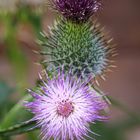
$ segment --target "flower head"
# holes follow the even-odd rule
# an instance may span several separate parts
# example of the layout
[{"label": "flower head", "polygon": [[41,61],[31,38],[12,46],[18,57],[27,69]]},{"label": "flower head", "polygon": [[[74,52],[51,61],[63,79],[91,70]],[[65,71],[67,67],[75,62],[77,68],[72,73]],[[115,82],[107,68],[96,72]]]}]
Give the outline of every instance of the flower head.
[{"label": "flower head", "polygon": [[58,69],[62,69],[61,68],[63,64],[65,71],[63,72],[67,73],[71,68],[73,75],[82,76],[83,79],[86,79],[91,75],[95,78],[99,76],[100,77],[104,79],[104,76],[109,69],[113,67],[113,58],[115,55],[115,48],[114,48],[112,40],[105,31],[98,23],[97,21],[92,22],[88,22],[81,24],[77,24],[63,19],[61,20],[57,20],[55,24],[51,29],[50,31],[50,35],[46,35],[46,32],[42,33],[42,40],[39,41],[40,45],[42,45],[43,49],[42,54],[47,56],[47,59],[44,60],[40,63],[44,64],[44,65],[48,72],[58,73],[57,72]]},{"label": "flower head", "polygon": [[98,120],[103,120],[107,118],[99,113],[99,112],[105,108],[107,104],[105,102],[97,92],[89,87],[86,81],[86,83],[81,81],[80,78],[74,78],[70,75],[65,76],[63,73],[60,73],[58,77],[51,80],[48,80],[48,82],[43,81],[44,84],[41,87],[40,91],[37,93],[30,91],[30,93],[33,97],[35,99],[31,102],[26,103],[25,105],[34,115],[34,116],[33,120],[37,121],[39,127],[41,127],[42,137],[43,135],[42,140],[50,140],[51,138],[62,140],[69,140],[67,139],[73,140],[78,139],[76,140],[81,140],[88,137],[88,133],[93,133],[89,128],[89,124]]},{"label": "flower head", "polygon": [[101,4],[101,0],[53,0],[53,4],[56,10],[57,10],[66,18],[76,22],[87,21],[90,17],[91,16],[98,10]]}]

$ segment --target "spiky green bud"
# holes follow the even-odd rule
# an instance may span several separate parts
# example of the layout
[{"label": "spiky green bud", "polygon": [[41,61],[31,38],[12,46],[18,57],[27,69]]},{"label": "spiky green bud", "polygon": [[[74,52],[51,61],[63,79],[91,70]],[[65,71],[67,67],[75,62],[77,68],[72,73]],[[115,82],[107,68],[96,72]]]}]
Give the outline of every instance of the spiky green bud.
[{"label": "spiky green bud", "polygon": [[43,47],[44,45],[44,50],[43,54],[48,56],[45,61],[41,62],[44,64],[47,64],[47,69],[50,71],[56,71],[62,67],[63,66],[65,70],[67,72],[70,68],[72,72],[72,73],[78,75],[76,76],[81,76],[86,79],[89,75],[95,76],[100,75],[106,70],[106,68],[109,64],[109,56],[112,56],[112,49],[111,47],[110,40],[105,37],[102,30],[100,28],[96,22],[94,23],[86,22],[88,23],[77,24],[69,21],[63,20],[58,20],[55,25],[51,28],[50,35],[46,35],[45,33],[42,34],[44,39],[40,42]]}]

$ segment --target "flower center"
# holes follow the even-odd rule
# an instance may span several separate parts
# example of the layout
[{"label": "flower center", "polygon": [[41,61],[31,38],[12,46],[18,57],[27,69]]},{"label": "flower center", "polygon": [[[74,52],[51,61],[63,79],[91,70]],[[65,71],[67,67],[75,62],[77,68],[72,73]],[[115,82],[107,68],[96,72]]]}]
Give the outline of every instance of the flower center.
[{"label": "flower center", "polygon": [[67,101],[64,100],[58,104],[57,111],[58,114],[64,117],[67,117],[73,112],[74,108],[72,104],[72,102],[65,100]]}]

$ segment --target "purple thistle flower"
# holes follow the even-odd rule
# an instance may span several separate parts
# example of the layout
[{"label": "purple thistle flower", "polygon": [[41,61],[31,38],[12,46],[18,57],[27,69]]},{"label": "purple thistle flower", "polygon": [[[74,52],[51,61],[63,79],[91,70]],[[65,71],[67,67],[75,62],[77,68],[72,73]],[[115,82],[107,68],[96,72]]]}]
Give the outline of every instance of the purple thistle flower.
[{"label": "purple thistle flower", "polygon": [[40,127],[41,129],[42,140],[49,140],[54,137],[54,140],[85,140],[85,138],[88,138],[93,139],[87,134],[89,133],[96,134],[90,130],[89,127],[89,123],[93,123],[96,121],[103,121],[107,119],[108,118],[102,115],[101,115],[100,111],[104,110],[107,106],[106,102],[102,99],[101,95],[100,95],[94,90],[90,88],[86,83],[90,81],[84,82],[82,82],[80,78],[74,78],[70,75],[64,76],[65,75],[61,72],[57,78],[53,78],[52,80],[48,79],[48,82],[43,81],[43,85],[37,93],[30,90],[29,91],[32,96],[35,99],[31,102],[28,102],[24,105],[34,114],[34,118],[32,120],[37,122],[37,127]]},{"label": "purple thistle flower", "polygon": [[55,9],[61,13],[64,17],[75,22],[82,22],[86,21],[95,13],[96,13],[99,8],[100,8],[101,4],[101,0],[51,0],[53,1],[53,5]]}]

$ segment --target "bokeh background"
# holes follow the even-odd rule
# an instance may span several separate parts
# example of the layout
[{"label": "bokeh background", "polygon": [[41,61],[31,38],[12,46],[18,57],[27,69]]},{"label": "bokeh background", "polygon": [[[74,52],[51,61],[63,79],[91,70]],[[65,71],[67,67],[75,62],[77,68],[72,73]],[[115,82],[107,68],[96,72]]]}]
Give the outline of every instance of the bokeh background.
[{"label": "bokeh background", "polygon": [[[140,69],[140,0],[103,0],[103,7],[95,16],[98,20],[110,33],[114,40],[119,55],[115,59],[117,68],[113,69],[113,72],[108,73],[106,81],[100,81],[100,87],[107,95],[112,97],[115,101],[111,106],[111,117],[108,123],[102,124],[98,123],[92,129],[102,136],[95,138],[98,140],[140,140]],[[6,127],[24,120],[26,118],[18,110],[15,116],[11,113],[14,118],[9,118],[9,111],[18,103],[20,99],[27,94],[25,89],[34,87],[38,78],[38,74],[42,69],[40,65],[36,63],[42,58],[34,52],[39,50],[40,48],[35,41],[40,37],[39,35],[40,31],[44,30],[48,33],[48,26],[52,25],[55,18],[57,16],[55,12],[50,9],[46,5],[46,0],[0,0],[0,128]],[[32,132],[32,133],[15,136],[8,138],[2,138],[2,140],[38,140],[38,132]]]}]

